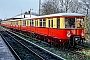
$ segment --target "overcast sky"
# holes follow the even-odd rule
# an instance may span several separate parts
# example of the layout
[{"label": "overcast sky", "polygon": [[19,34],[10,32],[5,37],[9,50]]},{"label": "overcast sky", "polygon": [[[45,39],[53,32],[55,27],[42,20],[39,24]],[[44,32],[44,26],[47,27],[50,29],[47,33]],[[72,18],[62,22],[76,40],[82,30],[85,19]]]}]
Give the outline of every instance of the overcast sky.
[{"label": "overcast sky", "polygon": [[4,19],[12,17],[21,13],[21,8],[22,10],[22,12],[28,11],[31,7],[33,9],[32,12],[34,12],[38,13],[38,1],[40,0],[0,0],[0,18],[3,18]]}]

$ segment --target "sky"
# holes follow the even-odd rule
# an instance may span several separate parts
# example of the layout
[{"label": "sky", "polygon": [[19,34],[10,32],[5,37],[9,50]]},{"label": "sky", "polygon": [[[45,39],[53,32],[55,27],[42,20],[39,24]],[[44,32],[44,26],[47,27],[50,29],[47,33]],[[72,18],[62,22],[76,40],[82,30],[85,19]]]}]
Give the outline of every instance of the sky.
[{"label": "sky", "polygon": [[38,8],[39,4],[39,0],[0,0],[0,20],[2,18],[3,19],[10,18],[15,16],[21,13],[21,11],[22,9],[22,12],[26,12],[27,11],[31,9],[29,8],[33,9],[32,12],[38,13],[39,6]]}]

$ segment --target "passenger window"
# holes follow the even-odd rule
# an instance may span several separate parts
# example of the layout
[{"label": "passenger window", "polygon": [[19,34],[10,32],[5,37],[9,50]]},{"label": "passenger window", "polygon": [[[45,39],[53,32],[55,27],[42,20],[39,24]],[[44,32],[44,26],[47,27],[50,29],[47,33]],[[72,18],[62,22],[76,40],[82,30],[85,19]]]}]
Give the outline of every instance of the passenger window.
[{"label": "passenger window", "polygon": [[32,20],[30,20],[30,26],[34,26],[34,21]]},{"label": "passenger window", "polygon": [[31,19],[30,21],[30,27],[31,25]]},{"label": "passenger window", "polygon": [[32,26],[34,26],[34,20],[32,20]]},{"label": "passenger window", "polygon": [[[23,20],[23,26],[26,26],[26,20]],[[21,26],[21,22],[20,20],[20,24]]]},{"label": "passenger window", "polygon": [[35,20],[35,26],[37,26],[37,22],[36,24],[37,20]]},{"label": "passenger window", "polygon": [[50,20],[48,20],[48,27],[50,27]]},{"label": "passenger window", "polygon": [[53,20],[51,20],[51,26],[53,29]]},{"label": "passenger window", "polygon": [[43,20],[43,27],[46,27],[46,20]]},{"label": "passenger window", "polygon": [[60,18],[57,18],[57,28],[60,28]]},{"label": "passenger window", "polygon": [[42,27],[42,18],[40,21],[40,27]]},{"label": "passenger window", "polygon": [[38,19],[37,21],[37,28],[38,26]]}]

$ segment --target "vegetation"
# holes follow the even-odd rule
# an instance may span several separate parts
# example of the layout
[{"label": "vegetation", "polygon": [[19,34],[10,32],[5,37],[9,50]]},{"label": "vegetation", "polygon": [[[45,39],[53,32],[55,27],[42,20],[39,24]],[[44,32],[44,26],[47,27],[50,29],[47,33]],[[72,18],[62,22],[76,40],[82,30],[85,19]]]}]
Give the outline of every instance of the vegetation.
[{"label": "vegetation", "polygon": [[87,19],[86,22],[86,33],[87,39],[86,37],[86,42],[90,42],[90,19]]}]

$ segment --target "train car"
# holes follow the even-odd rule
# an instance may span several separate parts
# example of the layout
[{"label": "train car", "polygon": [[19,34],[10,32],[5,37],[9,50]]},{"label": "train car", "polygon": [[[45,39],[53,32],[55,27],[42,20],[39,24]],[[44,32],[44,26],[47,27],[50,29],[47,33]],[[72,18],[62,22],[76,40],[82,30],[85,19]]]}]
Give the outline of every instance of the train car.
[{"label": "train car", "polygon": [[[9,28],[12,26],[13,29],[15,29],[25,32],[27,32],[31,35],[29,36],[34,36],[34,37],[49,43],[52,45],[61,46],[67,46],[67,45],[71,47],[73,47],[78,44],[82,44],[86,37],[86,19],[85,15],[76,13],[59,13],[55,14],[52,14],[48,15],[40,16],[33,18],[27,18],[20,20],[14,20],[16,21],[15,23],[17,24],[11,24],[11,26]],[[5,26],[2,22],[2,27],[3,25]]]}]

